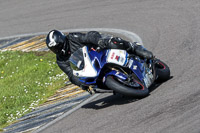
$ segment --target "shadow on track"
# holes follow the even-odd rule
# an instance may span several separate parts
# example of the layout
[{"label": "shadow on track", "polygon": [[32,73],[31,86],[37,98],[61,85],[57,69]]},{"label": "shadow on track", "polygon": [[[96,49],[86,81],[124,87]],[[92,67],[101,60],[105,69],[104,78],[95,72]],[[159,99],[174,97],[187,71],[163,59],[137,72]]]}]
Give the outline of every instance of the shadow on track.
[{"label": "shadow on track", "polygon": [[[138,101],[138,100],[142,100],[144,98],[136,98],[124,96],[120,94],[115,94],[117,95],[110,95],[108,96],[97,100],[89,103],[81,107],[83,108],[87,108],[96,109],[96,110],[106,108],[114,105],[118,105],[127,104]],[[150,92],[150,93],[159,87],[162,83],[155,83],[149,88]],[[173,78],[172,75],[169,80]]]},{"label": "shadow on track", "polygon": [[125,97],[119,94],[115,94],[117,95],[111,95],[107,97],[102,98],[87,104],[82,107],[82,108],[86,108],[97,109],[95,110],[100,109],[107,108],[107,107],[115,105],[119,105],[131,103],[136,101],[139,100],[131,97]]}]

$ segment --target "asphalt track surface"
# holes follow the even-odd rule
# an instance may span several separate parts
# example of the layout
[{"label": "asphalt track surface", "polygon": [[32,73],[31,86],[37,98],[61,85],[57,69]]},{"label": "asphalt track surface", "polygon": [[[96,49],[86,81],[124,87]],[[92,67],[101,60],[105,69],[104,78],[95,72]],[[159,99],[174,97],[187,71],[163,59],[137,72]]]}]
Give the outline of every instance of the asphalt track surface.
[{"label": "asphalt track surface", "polygon": [[41,132],[45,133],[66,132],[74,133],[83,132],[91,133],[95,132],[100,133],[104,132],[145,133],[165,132],[188,133],[195,133],[200,132],[200,83],[200,51],[200,1],[198,0],[117,0],[113,1],[109,0],[76,0],[72,1],[60,0],[36,0],[32,1],[22,0],[15,1],[9,0],[0,0],[0,37],[4,37],[22,34],[41,32],[46,32],[52,29],[61,29],[96,28],[116,28],[131,31],[137,33],[142,39],[145,46],[155,54],[155,56],[167,63],[171,69],[171,73],[173,78],[154,89],[148,97],[138,100],[105,94],[101,95],[77,111]]}]

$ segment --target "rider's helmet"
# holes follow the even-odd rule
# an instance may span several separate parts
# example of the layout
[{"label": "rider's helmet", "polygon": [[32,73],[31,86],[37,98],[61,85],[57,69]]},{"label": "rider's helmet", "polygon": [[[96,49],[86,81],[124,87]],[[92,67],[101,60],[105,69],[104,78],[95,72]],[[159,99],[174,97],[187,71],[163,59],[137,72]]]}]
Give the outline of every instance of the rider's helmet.
[{"label": "rider's helmet", "polygon": [[61,32],[57,30],[53,30],[49,32],[46,38],[46,44],[49,49],[56,54],[61,54],[63,52],[65,53],[66,48],[67,50],[67,45],[66,43],[67,39],[65,35]]}]

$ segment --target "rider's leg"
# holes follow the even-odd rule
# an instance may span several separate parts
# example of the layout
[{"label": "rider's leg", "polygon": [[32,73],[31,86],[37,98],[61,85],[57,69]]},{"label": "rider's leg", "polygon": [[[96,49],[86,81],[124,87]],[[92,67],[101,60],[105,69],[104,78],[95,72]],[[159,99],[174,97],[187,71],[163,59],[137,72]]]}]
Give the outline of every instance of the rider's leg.
[{"label": "rider's leg", "polygon": [[145,59],[152,59],[153,57],[153,53],[150,51],[146,50],[143,46],[139,45],[136,45],[135,47],[135,51],[134,49],[135,54]]}]

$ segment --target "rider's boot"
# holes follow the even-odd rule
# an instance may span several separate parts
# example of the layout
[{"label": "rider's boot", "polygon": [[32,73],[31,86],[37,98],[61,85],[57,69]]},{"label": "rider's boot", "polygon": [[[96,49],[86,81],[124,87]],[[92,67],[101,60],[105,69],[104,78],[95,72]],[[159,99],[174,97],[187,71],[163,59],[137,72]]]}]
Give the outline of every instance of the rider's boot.
[{"label": "rider's boot", "polygon": [[134,50],[136,54],[137,55],[145,59],[150,60],[148,59],[153,59],[153,53],[147,50],[141,46],[135,46],[135,49]]}]

